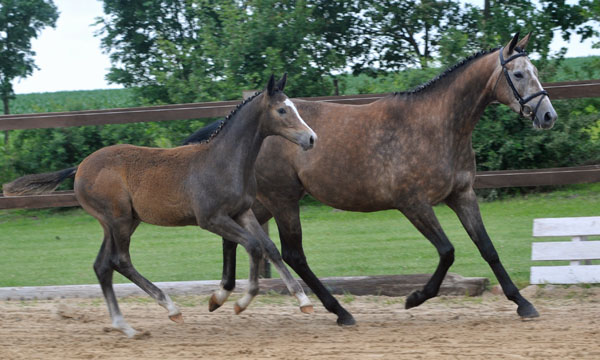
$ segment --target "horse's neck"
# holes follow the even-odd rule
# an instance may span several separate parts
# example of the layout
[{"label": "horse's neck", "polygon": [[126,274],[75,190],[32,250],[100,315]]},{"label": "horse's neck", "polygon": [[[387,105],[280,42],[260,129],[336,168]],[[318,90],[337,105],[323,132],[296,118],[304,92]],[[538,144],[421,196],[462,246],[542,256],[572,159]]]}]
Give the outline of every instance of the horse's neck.
[{"label": "horse's neck", "polygon": [[488,104],[494,100],[493,91],[497,67],[497,51],[473,60],[457,73],[447,87],[437,87],[424,97],[423,109],[436,109],[444,123],[448,125],[448,131],[454,131],[463,134],[471,134]]},{"label": "horse's neck", "polygon": [[241,107],[236,114],[229,119],[219,134],[212,140],[210,145],[212,152],[227,160],[229,166],[243,172],[242,176],[245,178],[251,174],[264,138],[260,131],[260,121],[261,113],[259,105],[259,99],[255,99]]}]

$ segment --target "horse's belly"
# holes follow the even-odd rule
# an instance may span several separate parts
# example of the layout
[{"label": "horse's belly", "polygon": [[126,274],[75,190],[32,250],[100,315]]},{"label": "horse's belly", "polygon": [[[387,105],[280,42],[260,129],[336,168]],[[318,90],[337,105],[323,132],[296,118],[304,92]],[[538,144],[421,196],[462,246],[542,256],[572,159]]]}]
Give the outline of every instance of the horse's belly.
[{"label": "horse's belly", "polygon": [[150,224],[162,226],[175,226],[196,225],[196,218],[191,206],[187,200],[179,196],[164,196],[169,194],[145,193],[138,193],[132,195],[132,207],[136,217],[142,221]]},{"label": "horse's belly", "polygon": [[357,211],[370,212],[395,208],[395,194],[386,186],[369,186],[363,182],[354,182],[348,181],[343,184],[311,183],[310,186],[305,185],[306,191],[315,198],[325,204],[338,209],[350,211]]},{"label": "horse's belly", "polygon": [[422,178],[405,177],[399,176],[386,181],[376,177],[348,178],[341,182],[330,183],[322,178],[318,181],[308,181],[303,183],[307,192],[320,201],[332,207],[344,210],[369,212],[390,209],[397,209],[410,202],[421,201],[434,205],[444,200],[453,189],[453,181],[451,177],[433,176]]}]

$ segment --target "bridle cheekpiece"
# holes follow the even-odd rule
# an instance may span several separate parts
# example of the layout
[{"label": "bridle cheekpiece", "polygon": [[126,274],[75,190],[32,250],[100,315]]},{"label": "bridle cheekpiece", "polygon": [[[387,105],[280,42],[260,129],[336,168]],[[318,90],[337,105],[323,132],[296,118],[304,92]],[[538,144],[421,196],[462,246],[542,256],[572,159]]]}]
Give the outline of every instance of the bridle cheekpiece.
[{"label": "bridle cheekpiece", "polygon": [[[520,105],[520,114],[524,116],[529,116],[533,120],[535,119],[538,109],[544,96],[548,96],[547,91],[543,90],[535,93],[524,98],[521,96],[515,87],[510,77],[507,69],[506,64],[515,59],[519,57],[526,56],[529,54],[527,52],[517,47],[515,49],[516,53],[505,60],[503,54],[503,46],[499,52],[499,58],[502,69],[508,84],[512,91],[515,97],[518,101]],[[526,104],[537,97],[541,97],[532,112],[532,107]]]}]

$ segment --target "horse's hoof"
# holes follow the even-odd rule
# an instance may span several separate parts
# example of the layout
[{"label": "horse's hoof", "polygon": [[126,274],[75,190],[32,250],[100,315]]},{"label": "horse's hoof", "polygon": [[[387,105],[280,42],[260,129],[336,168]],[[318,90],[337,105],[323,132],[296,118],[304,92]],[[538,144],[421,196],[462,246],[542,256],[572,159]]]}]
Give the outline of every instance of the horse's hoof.
[{"label": "horse's hoof", "polygon": [[115,331],[115,332],[119,332],[131,339],[145,339],[151,337],[151,333],[148,331],[138,331],[132,328],[125,329],[116,327],[105,327],[104,326],[103,331],[107,333]]},{"label": "horse's hoof", "polygon": [[314,312],[314,309],[312,305],[307,305],[305,306],[301,306],[300,308],[301,312],[308,314],[310,314]]},{"label": "horse's hoof", "polygon": [[241,307],[236,303],[234,306],[234,311],[236,315],[238,315],[246,309]]},{"label": "horse's hoof", "polygon": [[428,299],[426,297],[421,290],[416,290],[411,293],[407,298],[405,302],[405,309],[409,309],[420,305]]},{"label": "horse's hoof", "polygon": [[169,319],[178,324],[183,324],[184,322],[183,317],[181,313],[173,315],[171,315],[169,317]]},{"label": "horse's hoof", "polygon": [[351,326],[356,324],[356,322],[352,315],[351,314],[346,312],[347,313],[339,316],[338,315],[337,324],[340,326]]},{"label": "horse's hoof", "polygon": [[520,317],[524,319],[533,318],[539,317],[540,316],[536,309],[535,308],[531,303],[528,302],[524,304],[519,306],[518,307],[517,312]]},{"label": "horse's hoof", "polygon": [[222,304],[219,304],[217,301],[216,295],[214,294],[213,293],[211,297],[209,300],[209,312],[212,312],[221,307]]}]

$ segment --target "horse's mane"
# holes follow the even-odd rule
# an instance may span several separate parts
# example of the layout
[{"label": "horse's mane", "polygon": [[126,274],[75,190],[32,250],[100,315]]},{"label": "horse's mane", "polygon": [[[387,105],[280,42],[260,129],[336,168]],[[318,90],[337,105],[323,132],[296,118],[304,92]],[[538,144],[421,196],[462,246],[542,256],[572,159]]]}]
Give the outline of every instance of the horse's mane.
[{"label": "horse's mane", "polygon": [[444,71],[434,78],[412,89],[405,91],[398,92],[394,92],[393,95],[410,95],[420,93],[432,87],[443,79],[448,77],[451,74],[456,74],[458,71],[463,69],[474,60],[491,53],[496,51],[501,48],[499,47],[487,50],[483,50],[471,55],[452,66],[448,68]]},{"label": "horse's mane", "polygon": [[262,93],[263,92],[256,92],[255,94],[242,101],[240,104],[238,104],[232,112],[223,119],[218,120],[212,123],[201,128],[186,138],[181,144],[182,145],[194,144],[201,143],[207,143],[215,137],[232,117],[246,104]]}]

